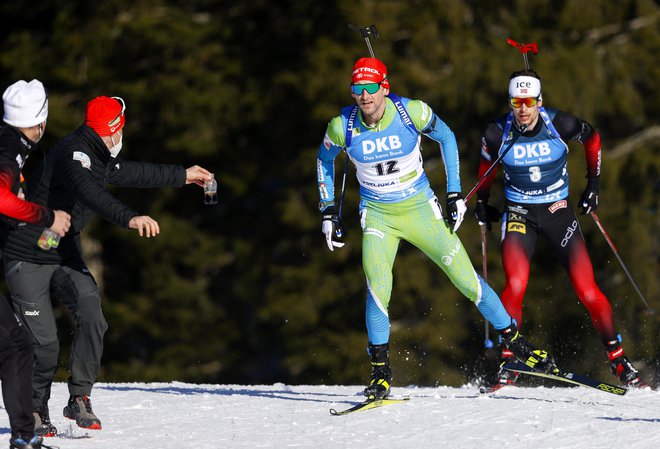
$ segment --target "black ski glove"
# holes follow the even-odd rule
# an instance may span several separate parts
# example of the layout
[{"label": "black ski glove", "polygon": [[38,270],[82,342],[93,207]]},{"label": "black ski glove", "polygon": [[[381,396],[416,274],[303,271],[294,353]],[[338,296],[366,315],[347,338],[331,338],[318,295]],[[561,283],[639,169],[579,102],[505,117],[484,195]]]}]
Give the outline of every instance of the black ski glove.
[{"label": "black ski glove", "polygon": [[498,222],[502,214],[498,209],[494,207],[489,205],[487,199],[478,199],[476,203],[475,210],[475,215],[480,225],[485,224],[488,230],[490,231],[492,227],[492,222]]},{"label": "black ski glove", "polygon": [[448,192],[446,200],[447,210],[447,219],[449,223],[454,225],[453,230],[454,232],[458,229],[464,218],[465,213],[467,209],[461,192]]},{"label": "black ski glove", "polygon": [[581,196],[578,206],[582,208],[581,214],[584,215],[590,214],[593,210],[594,212],[598,206],[599,180],[598,176],[588,178],[587,186]]},{"label": "black ski glove", "polygon": [[344,246],[343,239],[345,235],[341,221],[337,214],[334,206],[328,206],[322,213],[322,231],[325,235],[328,248],[333,252],[335,247],[339,248]]}]

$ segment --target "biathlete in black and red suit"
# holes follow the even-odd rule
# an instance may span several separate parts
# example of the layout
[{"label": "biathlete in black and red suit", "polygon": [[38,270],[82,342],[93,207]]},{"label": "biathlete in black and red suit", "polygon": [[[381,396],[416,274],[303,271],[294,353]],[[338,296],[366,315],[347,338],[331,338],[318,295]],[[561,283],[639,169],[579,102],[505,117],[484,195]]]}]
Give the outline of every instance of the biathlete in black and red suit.
[{"label": "biathlete in black and red suit", "polygon": [[[501,160],[504,173],[504,191],[506,199],[502,228],[502,257],[506,278],[506,283],[501,298],[506,310],[522,326],[522,302],[529,279],[530,265],[538,234],[544,236],[549,242],[554,253],[568,274],[574,289],[590,315],[593,324],[606,348],[612,372],[626,385],[640,384],[639,374],[625,355],[615,325],[611,304],[595,282],[592,263],[588,254],[578,220],[569,200],[569,188],[567,162],[568,147],[566,141],[573,140],[584,145],[587,167],[587,186],[579,201],[582,215],[588,214],[597,208],[601,159],[600,137],[597,131],[587,122],[566,112],[543,107],[540,78],[536,72],[528,69],[512,73],[509,84],[509,112],[499,117],[488,125],[483,135],[479,171],[479,178],[485,174],[499,154],[516,138],[515,143]],[[497,209],[488,204],[489,193],[496,174],[495,168],[477,191],[477,203],[475,213],[480,223],[489,226],[500,218]],[[506,385],[515,383],[516,374],[501,369],[497,381]],[[502,358],[511,357],[510,351],[503,349]],[[519,136],[522,125],[527,125],[527,129]]]}]

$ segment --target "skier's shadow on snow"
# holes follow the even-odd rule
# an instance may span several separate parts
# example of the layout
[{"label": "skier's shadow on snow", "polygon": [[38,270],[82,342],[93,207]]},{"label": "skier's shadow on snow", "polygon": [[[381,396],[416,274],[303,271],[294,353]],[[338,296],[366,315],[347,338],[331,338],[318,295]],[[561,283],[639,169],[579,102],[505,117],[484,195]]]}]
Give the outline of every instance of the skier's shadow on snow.
[{"label": "skier's shadow on snow", "polygon": [[549,398],[529,397],[519,397],[507,395],[497,395],[499,396],[491,395],[478,394],[476,395],[451,396],[451,398],[460,399],[466,399],[485,398],[497,400],[505,400],[528,401],[555,403],[577,404],[575,403],[596,405],[610,407],[614,407],[614,404],[592,401],[560,399]]},{"label": "skier's shadow on snow", "polygon": [[[205,394],[227,396],[236,395],[240,395],[297,401],[327,403],[329,399],[313,398],[313,396],[334,397],[346,397],[351,395],[336,393],[302,392],[283,390],[262,390],[240,389],[231,389],[227,388],[211,390],[202,388],[170,386],[169,387],[147,388],[132,386],[95,386],[95,389],[99,389],[111,391],[137,391],[166,394],[183,395],[198,395]],[[352,402],[349,400],[345,401],[335,401],[338,402]]]},{"label": "skier's shadow on snow", "polygon": [[618,418],[610,417],[598,417],[597,419],[607,420],[609,421],[630,422],[643,422],[656,423],[660,423],[660,419],[646,418],[624,418],[616,417]]}]

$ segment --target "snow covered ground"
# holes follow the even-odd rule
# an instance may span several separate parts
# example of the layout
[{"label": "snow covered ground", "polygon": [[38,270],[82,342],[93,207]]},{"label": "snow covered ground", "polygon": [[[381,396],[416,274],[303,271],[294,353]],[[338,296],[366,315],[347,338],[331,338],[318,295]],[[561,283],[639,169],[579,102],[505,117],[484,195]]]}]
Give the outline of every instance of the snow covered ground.
[{"label": "snow covered ground", "polygon": [[[103,429],[99,431],[83,430],[61,415],[68,396],[66,384],[55,384],[50,404],[51,418],[60,431],[60,436],[46,439],[46,443],[65,449],[148,449],[363,448],[395,449],[441,448],[454,449],[529,448],[540,449],[595,448],[660,449],[660,391],[632,391],[621,397],[581,387],[508,387],[488,396],[479,395],[477,387],[393,388],[393,395],[411,395],[411,401],[344,416],[330,416],[329,408],[342,409],[362,400],[359,386],[291,386],[279,384],[265,386],[223,385],[200,385],[175,383],[153,383],[97,384],[92,397],[94,410],[102,421]],[[9,428],[7,415],[3,411],[0,415],[0,448],[8,446]]]}]

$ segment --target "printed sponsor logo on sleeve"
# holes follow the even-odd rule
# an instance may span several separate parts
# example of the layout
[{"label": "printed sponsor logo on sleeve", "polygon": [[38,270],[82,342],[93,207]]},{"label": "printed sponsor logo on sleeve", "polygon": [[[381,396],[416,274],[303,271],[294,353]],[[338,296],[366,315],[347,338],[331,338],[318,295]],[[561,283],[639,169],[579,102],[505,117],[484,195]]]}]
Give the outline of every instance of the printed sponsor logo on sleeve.
[{"label": "printed sponsor logo on sleeve", "polygon": [[324,200],[329,198],[327,190],[326,185],[325,183],[320,183],[319,185],[321,200],[322,198]]},{"label": "printed sponsor logo on sleeve", "polygon": [[428,120],[430,120],[430,115],[429,113],[430,109],[426,103],[422,102],[421,101],[422,106],[422,110],[421,117],[422,121],[425,122]]},{"label": "printed sponsor logo on sleeve", "polygon": [[561,200],[552,204],[548,209],[551,213],[555,213],[558,210],[563,208],[567,208],[567,201],[565,200]]},{"label": "printed sponsor logo on sleeve", "polygon": [[509,222],[507,225],[507,232],[517,232],[522,234],[526,234],[526,225],[522,223],[514,222]]},{"label": "printed sponsor logo on sleeve", "polygon": [[82,152],[77,151],[73,153],[73,159],[76,160],[80,161],[81,165],[85,168],[91,171],[91,161],[88,155]]},{"label": "printed sponsor logo on sleeve", "polygon": [[332,142],[327,134],[324,137],[323,141],[323,145],[328,151],[332,145]]}]

